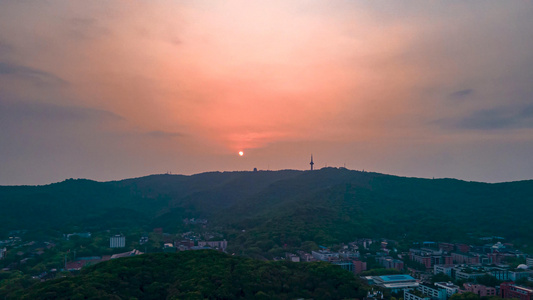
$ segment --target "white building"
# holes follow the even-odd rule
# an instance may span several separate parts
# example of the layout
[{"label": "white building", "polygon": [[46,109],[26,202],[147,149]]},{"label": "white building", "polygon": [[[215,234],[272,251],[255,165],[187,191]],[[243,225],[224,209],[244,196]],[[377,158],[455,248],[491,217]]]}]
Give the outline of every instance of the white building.
[{"label": "white building", "polygon": [[403,290],[407,290],[417,288],[419,284],[416,279],[409,275],[399,274],[397,275],[371,276],[369,276],[372,281],[368,283],[390,290],[392,292],[400,292]]},{"label": "white building", "polygon": [[0,247],[0,259],[1,259],[5,258],[7,251],[8,250],[4,247],[2,250]]},{"label": "white building", "polygon": [[418,291],[410,291],[404,290],[404,300],[431,300],[431,297],[422,294]]},{"label": "white building", "polygon": [[528,257],[530,258],[526,258],[526,264],[529,268],[533,268],[533,257]]},{"label": "white building", "polygon": [[452,275],[452,270],[454,266],[455,265],[434,265],[434,273],[435,275],[441,273],[445,274],[451,277]]},{"label": "white building", "polygon": [[121,235],[115,235],[110,238],[110,248],[121,248],[125,247],[125,236]]},{"label": "white building", "polygon": [[454,283],[448,282],[436,282],[435,285],[436,286],[445,290],[448,298],[452,296],[453,294],[458,293],[459,289],[460,289],[459,286],[452,284]]},{"label": "white building", "polygon": [[318,251],[312,251],[312,255],[315,259],[323,261],[329,261],[340,258],[338,253],[334,253],[326,250],[320,250]]},{"label": "white building", "polygon": [[222,241],[200,241],[198,242],[198,246],[202,247],[206,247],[206,246],[224,251],[226,250],[227,246],[227,242],[225,239]]},{"label": "white building", "polygon": [[433,286],[425,284],[420,284],[417,288],[417,290],[421,292],[425,295],[433,299],[446,300],[447,298],[447,291],[437,286]]}]

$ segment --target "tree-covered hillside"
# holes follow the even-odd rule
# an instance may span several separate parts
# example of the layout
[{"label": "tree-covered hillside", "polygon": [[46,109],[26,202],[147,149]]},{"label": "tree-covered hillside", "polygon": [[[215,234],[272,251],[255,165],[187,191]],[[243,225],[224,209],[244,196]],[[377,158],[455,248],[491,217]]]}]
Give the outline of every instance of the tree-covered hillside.
[{"label": "tree-covered hillside", "polygon": [[0,187],[0,227],[4,231],[16,229],[52,229],[65,231],[70,225],[83,230],[109,229],[119,227],[140,227],[150,230],[155,227],[163,227],[166,232],[179,232],[183,218],[207,218],[210,226],[217,227],[230,242],[232,250],[240,253],[280,251],[287,247],[298,247],[307,242],[326,244],[350,241],[358,237],[385,237],[393,239],[451,241],[484,236],[502,236],[518,245],[533,245],[533,239],[529,233],[533,231],[533,221],[529,216],[533,215],[533,181],[526,181],[492,184],[445,179],[430,179],[410,178],[333,168],[311,171],[212,172],[190,176],[176,175],[156,175],[120,181],[103,183],[85,180],[70,180],[45,186]]},{"label": "tree-covered hillside", "polygon": [[28,289],[13,289],[8,292],[0,290],[0,297],[10,299],[294,299],[298,298],[331,299],[361,298],[366,292],[365,288],[350,272],[344,271],[340,267],[325,263],[267,262],[232,256],[210,250],[186,251],[175,254],[163,253],[149,254],[109,261],[84,269],[80,275],[67,277],[36,284]]}]

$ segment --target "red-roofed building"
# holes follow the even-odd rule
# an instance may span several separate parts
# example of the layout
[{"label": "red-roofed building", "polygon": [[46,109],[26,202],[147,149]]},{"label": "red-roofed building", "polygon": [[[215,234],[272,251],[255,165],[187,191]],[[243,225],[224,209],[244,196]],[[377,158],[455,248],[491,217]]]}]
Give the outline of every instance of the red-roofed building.
[{"label": "red-roofed building", "polygon": [[524,287],[515,285],[515,283],[513,282],[505,282],[500,285],[500,296],[503,298],[517,298],[521,300],[533,300],[533,289],[531,288]]}]

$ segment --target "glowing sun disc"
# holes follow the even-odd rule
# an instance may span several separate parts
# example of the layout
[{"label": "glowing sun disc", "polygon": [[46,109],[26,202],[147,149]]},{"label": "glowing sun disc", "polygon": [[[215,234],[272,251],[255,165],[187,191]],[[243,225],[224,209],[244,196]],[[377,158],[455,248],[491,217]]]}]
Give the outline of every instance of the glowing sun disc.
[{"label": "glowing sun disc", "polygon": [[240,151],[238,152],[239,156],[243,156],[244,154],[244,152],[242,151]]}]

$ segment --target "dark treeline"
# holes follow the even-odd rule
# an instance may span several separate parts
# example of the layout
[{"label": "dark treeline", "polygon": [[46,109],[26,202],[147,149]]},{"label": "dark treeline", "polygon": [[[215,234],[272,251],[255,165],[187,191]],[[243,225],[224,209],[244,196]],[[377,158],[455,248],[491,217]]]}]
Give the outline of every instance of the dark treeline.
[{"label": "dark treeline", "polygon": [[84,269],[80,275],[67,277],[36,284],[27,289],[11,289],[0,296],[9,299],[294,299],[298,298],[315,299],[337,299],[362,298],[368,290],[350,273],[336,266],[325,263],[301,263],[260,261],[241,257],[230,256],[213,250],[201,250],[176,253],[156,253],[114,260],[106,262]]}]

